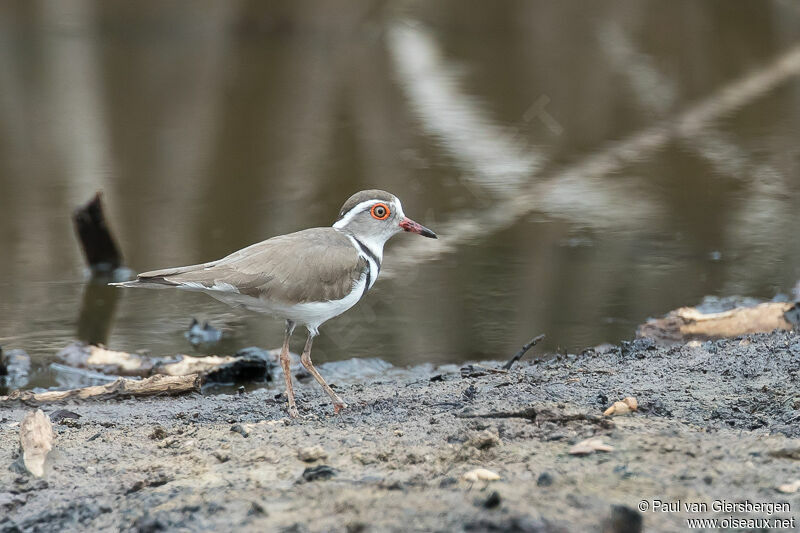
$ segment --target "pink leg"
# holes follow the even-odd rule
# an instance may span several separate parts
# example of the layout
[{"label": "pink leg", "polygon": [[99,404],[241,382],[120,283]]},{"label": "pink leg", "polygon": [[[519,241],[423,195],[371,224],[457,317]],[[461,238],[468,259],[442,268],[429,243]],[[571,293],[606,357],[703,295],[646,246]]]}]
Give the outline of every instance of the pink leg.
[{"label": "pink leg", "polygon": [[288,413],[291,418],[298,418],[299,414],[296,406],[292,383],[289,353],[289,340],[293,332],[295,326],[294,322],[286,320],[286,330],[284,343],[279,358],[283,372],[286,386],[286,392],[288,399]]},{"label": "pink leg", "polygon": [[326,382],[321,375],[313,365],[310,355],[313,342],[314,334],[310,332],[303,352],[301,358],[301,362],[305,368],[309,371],[316,380],[322,387],[332,400],[334,407],[334,414],[338,414],[340,410],[347,407],[347,406]]}]

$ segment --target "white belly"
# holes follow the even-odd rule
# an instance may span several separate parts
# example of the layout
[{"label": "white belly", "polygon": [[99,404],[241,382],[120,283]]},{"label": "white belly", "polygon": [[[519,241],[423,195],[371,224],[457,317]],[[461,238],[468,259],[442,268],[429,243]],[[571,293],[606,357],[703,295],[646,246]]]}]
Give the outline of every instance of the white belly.
[{"label": "white belly", "polygon": [[187,290],[199,290],[229,305],[241,306],[254,311],[273,315],[278,318],[286,319],[307,327],[313,333],[318,333],[318,328],[325,322],[343,313],[355,305],[360,299],[364,293],[367,280],[366,270],[354,286],[350,293],[342,299],[322,302],[308,302],[293,304],[286,304],[279,302],[264,300],[225,290],[221,287],[217,289],[200,289],[193,287],[182,286],[178,287]]}]

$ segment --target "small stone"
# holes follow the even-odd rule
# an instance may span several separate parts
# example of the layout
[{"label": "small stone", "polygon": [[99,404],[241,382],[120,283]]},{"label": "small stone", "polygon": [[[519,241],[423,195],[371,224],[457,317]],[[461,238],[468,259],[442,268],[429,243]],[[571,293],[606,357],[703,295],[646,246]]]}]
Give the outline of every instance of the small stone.
[{"label": "small stone", "polygon": [[629,413],[638,409],[638,401],[633,397],[626,397],[624,400],[615,402],[612,406],[605,410],[604,414],[605,416],[620,415],[630,414]]},{"label": "small stone", "polygon": [[252,500],[250,508],[247,515],[254,516],[265,516],[268,514],[263,507],[259,502],[253,501]]},{"label": "small stone", "polygon": [[478,390],[474,385],[470,384],[461,394],[461,400],[465,402],[472,402],[478,394]]},{"label": "small stone", "polygon": [[492,491],[488,497],[478,502],[480,506],[486,509],[493,509],[497,507],[501,504],[501,497],[497,491]]},{"label": "small stone", "polygon": [[450,476],[443,478],[439,483],[439,488],[446,488],[456,484],[457,483],[457,479],[451,476]]},{"label": "small stone", "polygon": [[485,450],[502,444],[502,443],[498,435],[488,430],[483,431],[473,435],[468,439],[466,444],[481,450]]},{"label": "small stone", "polygon": [[537,479],[537,486],[543,487],[547,487],[552,485],[554,481],[553,477],[550,473],[546,472],[542,472]]},{"label": "small stone", "polygon": [[321,480],[326,480],[336,475],[336,470],[327,465],[318,465],[318,466],[306,468],[302,474],[303,481],[310,482]]},{"label": "small stone", "polygon": [[167,433],[165,429],[160,425],[156,425],[153,430],[149,436],[150,440],[161,440],[167,437]]},{"label": "small stone", "polygon": [[59,424],[71,428],[81,428],[82,424],[75,419],[73,418],[64,418],[60,419]]},{"label": "small stone", "polygon": [[81,415],[71,411],[63,409],[60,409],[55,411],[50,414],[50,418],[51,422],[58,422],[65,419],[77,419],[81,418]]},{"label": "small stone", "polygon": [[800,479],[790,483],[783,484],[776,488],[778,491],[785,494],[792,494],[798,492],[800,489]]},{"label": "small stone", "polygon": [[494,472],[487,469],[482,468],[478,468],[465,473],[462,475],[462,479],[467,482],[488,481],[494,481],[502,479],[498,474]]},{"label": "small stone", "polygon": [[604,443],[600,437],[591,437],[593,438],[586,439],[578,443],[571,447],[568,453],[572,455],[588,455],[596,452],[609,452],[614,450],[613,446]]},{"label": "small stone", "polygon": [[300,449],[297,454],[298,458],[302,461],[307,462],[314,462],[314,461],[326,459],[328,455],[323,448],[319,445],[314,445],[316,446],[307,447]]},{"label": "small stone", "polygon": [[216,451],[211,454],[221,463],[225,463],[231,458],[228,454],[220,452],[221,451]]},{"label": "small stone", "polygon": [[603,533],[641,533],[643,529],[643,515],[638,511],[625,505],[613,505],[610,516],[607,518],[602,529]]},{"label": "small stone", "polygon": [[621,415],[627,414],[631,411],[627,404],[621,401],[617,401],[610,407],[603,412],[604,416]]},{"label": "small stone", "polygon": [[231,426],[230,431],[232,432],[239,433],[241,436],[245,438],[249,437],[250,432],[243,425],[239,424],[234,424],[236,425]]}]

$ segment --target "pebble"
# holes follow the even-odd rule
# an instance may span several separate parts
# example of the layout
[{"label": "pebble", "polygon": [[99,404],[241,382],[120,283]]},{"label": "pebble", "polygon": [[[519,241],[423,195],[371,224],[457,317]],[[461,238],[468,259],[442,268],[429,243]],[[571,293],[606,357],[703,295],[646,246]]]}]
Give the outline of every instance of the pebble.
[{"label": "pebble", "polygon": [[470,471],[462,475],[462,479],[467,482],[488,481],[495,481],[501,479],[500,475],[494,472],[487,469],[482,468],[478,468]]},{"label": "pebble", "polygon": [[473,435],[468,439],[467,444],[480,450],[485,450],[502,444],[502,443],[498,435],[488,430],[483,431]]},{"label": "pebble", "polygon": [[299,450],[297,454],[298,458],[302,461],[307,462],[313,462],[319,460],[326,459],[328,455],[323,448],[319,445],[309,447],[305,447]]},{"label": "pebble", "polygon": [[250,432],[242,425],[240,424],[234,424],[236,425],[231,426],[230,431],[233,432],[238,433],[244,437],[246,438],[249,437]]},{"label": "pebble", "polygon": [[643,517],[640,512],[630,507],[622,505],[613,505],[610,516],[605,521],[604,533],[641,533],[643,530]]},{"label": "pebble", "polygon": [[624,400],[615,402],[612,406],[605,410],[603,414],[606,416],[619,415],[624,415],[629,413],[638,409],[638,402],[636,398],[632,397],[626,397]]},{"label": "pebble", "polygon": [[588,455],[596,452],[609,452],[614,450],[613,446],[604,443],[600,437],[591,437],[593,438],[586,439],[578,443],[571,447],[568,453],[572,455]]},{"label": "pebble", "polygon": [[497,507],[501,504],[501,499],[500,494],[496,491],[492,491],[488,497],[479,502],[480,506],[486,509],[493,509]]},{"label": "pebble", "polygon": [[51,422],[58,422],[64,419],[77,419],[81,418],[81,415],[71,411],[63,409],[60,409],[55,411],[50,414],[50,418]]},{"label": "pebble", "polygon": [[800,479],[790,483],[783,484],[778,487],[777,490],[785,494],[792,494],[798,492],[800,489]]},{"label": "pebble", "polygon": [[302,474],[302,479],[307,482],[311,482],[321,480],[326,480],[336,475],[336,470],[327,465],[320,465],[313,467],[309,467],[304,470]]},{"label": "pebble", "polygon": [[166,438],[168,434],[164,428],[160,425],[156,425],[153,430],[149,436],[150,439],[155,440],[160,440]]},{"label": "pebble", "polygon": [[470,384],[461,394],[461,400],[465,402],[472,402],[476,397],[478,393],[477,389],[474,385]]},{"label": "pebble", "polygon": [[547,472],[542,472],[537,479],[537,486],[543,487],[547,487],[552,485],[554,480],[553,476]]}]

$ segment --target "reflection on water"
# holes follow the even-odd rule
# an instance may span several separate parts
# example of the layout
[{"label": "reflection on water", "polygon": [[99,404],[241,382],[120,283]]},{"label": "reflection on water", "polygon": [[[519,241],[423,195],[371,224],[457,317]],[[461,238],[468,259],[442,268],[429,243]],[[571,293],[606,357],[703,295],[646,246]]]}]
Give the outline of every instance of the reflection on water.
[{"label": "reflection on water", "polygon": [[403,198],[406,213],[440,233],[440,241],[399,236],[388,245],[383,278],[356,308],[325,326],[314,351],[319,361],[376,356],[397,365],[508,357],[537,332],[548,334],[539,350],[571,350],[628,337],[640,321],[711,294],[768,298],[790,289],[800,276],[800,242],[795,238],[800,202],[800,10],[794,2],[660,1],[560,2],[511,0],[465,4],[457,0],[395,4],[368,0],[333,2],[183,2],[139,4],[90,0],[8,2],[0,12],[0,346],[26,349],[43,370],[31,377],[31,387],[53,384],[57,372],[46,366],[55,352],[76,338],[162,355],[194,351],[182,335],[194,316],[226,330],[219,353],[251,345],[273,347],[281,343],[281,323],[228,308],[203,295],[173,291],[118,291],[87,282],[69,219],[72,210],[102,188],[111,224],[130,266],[140,270],[205,261],[273,235],[331,223],[344,199],[358,189],[382,187]]},{"label": "reflection on water", "polygon": [[85,284],[77,322],[77,328],[76,335],[77,339],[88,344],[100,344],[107,345],[115,313],[120,296],[120,291],[108,285],[109,280],[101,279],[92,279]]}]

